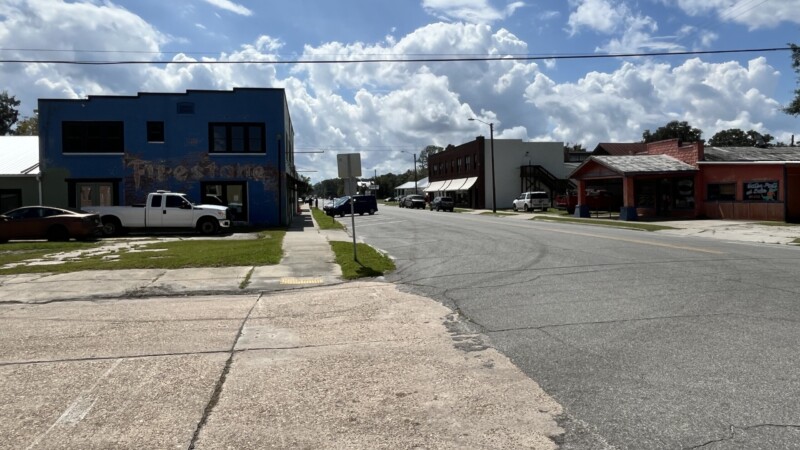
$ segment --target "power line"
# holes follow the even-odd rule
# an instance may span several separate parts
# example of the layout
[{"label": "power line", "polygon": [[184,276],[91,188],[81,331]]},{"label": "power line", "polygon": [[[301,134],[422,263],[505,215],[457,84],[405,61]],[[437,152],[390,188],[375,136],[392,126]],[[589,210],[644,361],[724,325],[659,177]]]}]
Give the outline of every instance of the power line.
[{"label": "power line", "polygon": [[791,51],[791,47],[774,47],[768,48],[721,50],[670,51],[658,52],[625,53],[605,54],[561,54],[542,56],[522,56],[516,55],[498,56],[462,57],[398,58],[354,59],[345,60],[333,59],[307,60],[267,60],[209,61],[144,61],[128,60],[106,61],[59,60],[33,59],[0,59],[0,63],[11,64],[48,64],[71,65],[205,65],[231,65],[254,64],[282,65],[295,64],[346,64],[369,63],[420,63],[443,62],[470,62],[515,61],[562,60],[620,58],[666,56],[682,56],[720,54],[751,53],[759,53],[783,51]]}]

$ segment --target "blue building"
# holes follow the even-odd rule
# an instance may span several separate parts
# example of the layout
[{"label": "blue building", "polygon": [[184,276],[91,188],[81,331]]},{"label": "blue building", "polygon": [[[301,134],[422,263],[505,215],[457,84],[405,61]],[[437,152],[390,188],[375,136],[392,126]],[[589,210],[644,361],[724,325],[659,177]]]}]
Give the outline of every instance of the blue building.
[{"label": "blue building", "polygon": [[39,99],[40,166],[44,205],[75,207],[142,204],[149,192],[164,190],[186,193],[195,203],[212,203],[228,205],[234,214],[234,221],[263,226],[287,225],[295,212],[297,201],[296,189],[298,178],[294,165],[293,130],[284,89],[268,88],[236,88],[231,91],[190,90],[185,93],[141,93],[135,96],[91,96],[86,99]]}]

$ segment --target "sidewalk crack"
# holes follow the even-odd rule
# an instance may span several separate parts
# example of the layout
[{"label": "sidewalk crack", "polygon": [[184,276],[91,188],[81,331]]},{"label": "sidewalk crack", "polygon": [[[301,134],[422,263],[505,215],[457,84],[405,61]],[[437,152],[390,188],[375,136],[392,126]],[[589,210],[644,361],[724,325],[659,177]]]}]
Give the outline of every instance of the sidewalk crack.
[{"label": "sidewalk crack", "polygon": [[219,400],[226,380],[231,368],[233,360],[236,354],[236,346],[242,335],[244,327],[258,303],[263,296],[262,293],[255,301],[242,321],[235,338],[228,352],[229,356],[221,373],[219,378],[216,383],[212,394],[205,408],[201,418],[192,437],[188,450],[194,450],[201,432],[208,420]]}]

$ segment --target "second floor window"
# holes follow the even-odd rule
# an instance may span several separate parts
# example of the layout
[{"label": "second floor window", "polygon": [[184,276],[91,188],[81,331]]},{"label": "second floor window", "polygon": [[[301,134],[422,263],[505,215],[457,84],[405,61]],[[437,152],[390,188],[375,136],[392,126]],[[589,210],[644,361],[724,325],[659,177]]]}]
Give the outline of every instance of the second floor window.
[{"label": "second floor window", "polygon": [[149,142],[164,143],[164,121],[147,121],[147,141]]},{"label": "second floor window", "polygon": [[62,149],[63,153],[124,153],[124,126],[122,121],[87,121],[83,122],[71,121],[66,121],[62,123]]},{"label": "second floor window", "polygon": [[265,129],[264,124],[258,123],[209,123],[209,137],[210,147],[209,151],[212,153],[265,153]]}]

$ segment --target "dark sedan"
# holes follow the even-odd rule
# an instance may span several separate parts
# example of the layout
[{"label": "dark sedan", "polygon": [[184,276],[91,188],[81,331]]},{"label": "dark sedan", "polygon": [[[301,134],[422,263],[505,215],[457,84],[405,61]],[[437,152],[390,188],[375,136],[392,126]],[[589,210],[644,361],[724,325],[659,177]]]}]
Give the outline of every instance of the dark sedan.
[{"label": "dark sedan", "polygon": [[0,243],[20,239],[46,239],[52,241],[65,241],[73,238],[82,240],[98,236],[102,226],[99,216],[95,214],[72,210],[45,206],[30,206],[14,209],[6,212],[0,216]]},{"label": "dark sedan", "polygon": [[401,203],[401,206],[407,208],[415,208],[424,209],[426,204],[424,196],[416,194],[405,196]]},{"label": "dark sedan", "polygon": [[430,210],[433,211],[447,211],[454,212],[454,201],[451,197],[439,196],[434,198],[430,205]]}]

